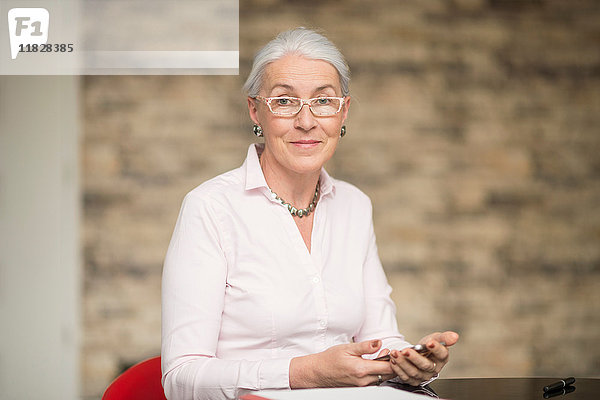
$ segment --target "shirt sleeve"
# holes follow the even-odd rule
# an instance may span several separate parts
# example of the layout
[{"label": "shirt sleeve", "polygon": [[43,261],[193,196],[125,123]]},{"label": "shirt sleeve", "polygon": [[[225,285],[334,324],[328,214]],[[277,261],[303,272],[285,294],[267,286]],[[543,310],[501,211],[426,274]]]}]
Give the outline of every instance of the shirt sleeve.
[{"label": "shirt sleeve", "polygon": [[[395,349],[399,350],[411,345],[398,330],[396,315],[396,307],[390,296],[392,289],[388,282],[380,260],[378,254],[372,218],[370,216],[369,227],[368,250],[364,261],[363,272],[364,291],[366,306],[366,311],[365,318],[358,335],[354,338],[357,342],[366,340],[381,339],[383,343],[381,348]],[[364,358],[376,358],[376,354],[362,356]],[[372,207],[369,214],[372,215]]]},{"label": "shirt sleeve", "polygon": [[270,359],[254,361],[242,360],[226,360],[215,358],[223,308],[227,271],[227,263],[222,246],[223,240],[218,218],[209,201],[203,196],[190,192],[184,200],[166,256],[162,279],[162,383],[168,400],[236,398],[241,390],[248,389],[252,390],[289,388],[289,365],[291,358]]}]

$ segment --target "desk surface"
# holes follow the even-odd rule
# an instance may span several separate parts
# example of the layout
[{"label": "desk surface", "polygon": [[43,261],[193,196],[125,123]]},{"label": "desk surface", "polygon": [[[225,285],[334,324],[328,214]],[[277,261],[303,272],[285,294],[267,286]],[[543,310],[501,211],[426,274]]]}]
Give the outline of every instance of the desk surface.
[{"label": "desk surface", "polygon": [[[380,386],[389,386],[397,389],[437,398],[455,400],[542,400],[549,398],[556,400],[588,400],[600,398],[600,379],[594,378],[576,378],[575,384],[571,386],[572,392],[564,394],[563,391],[552,392],[552,396],[545,395],[542,388],[560,380],[555,378],[463,378],[461,379],[438,379],[425,388],[416,387],[387,381]],[[304,400],[309,398],[316,399],[357,399],[366,400],[380,398],[397,398],[416,397],[414,396],[405,396],[387,388],[378,392],[382,387],[374,387],[350,388],[332,388],[301,390],[285,390],[249,392],[240,398],[247,400],[286,399]],[[427,400],[427,397],[418,397]]]},{"label": "desk surface", "polygon": [[[564,378],[482,378],[460,379],[439,379],[428,386],[441,398],[456,400],[475,400],[484,399],[489,400],[524,399],[544,399],[543,387]],[[600,398],[600,379],[586,378],[576,378],[576,382],[572,386],[576,389],[570,393],[564,394],[560,391],[550,398],[558,400],[588,400]]]}]

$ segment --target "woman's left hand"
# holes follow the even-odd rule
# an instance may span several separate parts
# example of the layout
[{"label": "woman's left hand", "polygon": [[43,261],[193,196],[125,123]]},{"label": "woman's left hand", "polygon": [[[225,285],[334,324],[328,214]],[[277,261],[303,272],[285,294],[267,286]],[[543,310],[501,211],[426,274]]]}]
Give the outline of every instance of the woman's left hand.
[{"label": "woman's left hand", "polygon": [[[449,352],[447,347],[454,345],[458,340],[459,336],[456,332],[448,331],[441,333],[438,332],[427,335],[418,342],[425,345],[431,353],[426,357],[418,353],[414,349],[392,350],[390,361],[392,369],[403,382],[413,386],[417,386],[423,382],[427,381],[438,374],[447,363],[449,358]],[[445,342],[445,346],[439,343]]]}]

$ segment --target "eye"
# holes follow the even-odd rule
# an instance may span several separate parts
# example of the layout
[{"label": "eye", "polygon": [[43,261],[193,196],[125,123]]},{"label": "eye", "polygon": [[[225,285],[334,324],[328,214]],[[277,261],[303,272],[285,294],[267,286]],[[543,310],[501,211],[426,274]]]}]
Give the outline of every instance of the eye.
[{"label": "eye", "polygon": [[277,98],[276,101],[277,105],[283,105],[281,106],[288,105],[289,105],[291,101],[289,98]]},{"label": "eye", "polygon": [[332,101],[328,98],[318,98],[317,100],[317,104],[320,105],[327,105]]}]

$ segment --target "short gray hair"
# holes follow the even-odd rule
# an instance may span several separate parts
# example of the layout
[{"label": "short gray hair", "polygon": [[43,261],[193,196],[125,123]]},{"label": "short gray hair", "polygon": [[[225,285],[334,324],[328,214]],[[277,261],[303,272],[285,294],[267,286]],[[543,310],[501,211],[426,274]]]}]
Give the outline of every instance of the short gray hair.
[{"label": "short gray hair", "polygon": [[243,87],[244,92],[251,97],[257,96],[263,83],[264,73],[267,65],[289,54],[297,54],[305,57],[309,59],[320,60],[330,63],[338,72],[343,97],[348,96],[349,92],[350,70],[343,56],[333,43],[324,36],[312,30],[302,27],[282,32],[275,38],[265,45],[255,56],[251,71]]}]

